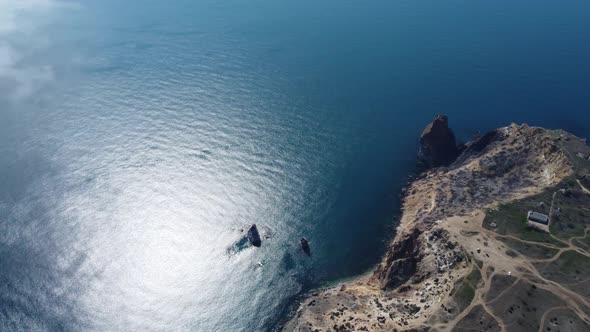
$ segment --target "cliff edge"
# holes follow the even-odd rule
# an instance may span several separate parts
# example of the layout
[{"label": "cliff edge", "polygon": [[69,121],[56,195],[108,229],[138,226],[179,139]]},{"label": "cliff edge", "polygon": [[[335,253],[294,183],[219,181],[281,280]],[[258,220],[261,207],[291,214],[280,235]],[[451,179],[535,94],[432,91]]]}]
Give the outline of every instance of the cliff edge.
[{"label": "cliff edge", "polygon": [[[421,154],[433,168],[424,172],[409,186],[402,203],[403,212],[396,235],[381,262],[370,275],[310,294],[302,303],[292,319],[282,327],[283,331],[512,331],[550,330],[559,325],[562,331],[590,331],[590,211],[590,192],[586,192],[580,181],[586,182],[590,171],[590,149],[584,141],[567,132],[515,124],[494,130],[459,149],[446,117],[438,116],[425,130],[421,137]],[[547,224],[541,227],[527,219],[527,213],[532,210],[548,217]],[[583,286],[589,291],[575,292]]]}]

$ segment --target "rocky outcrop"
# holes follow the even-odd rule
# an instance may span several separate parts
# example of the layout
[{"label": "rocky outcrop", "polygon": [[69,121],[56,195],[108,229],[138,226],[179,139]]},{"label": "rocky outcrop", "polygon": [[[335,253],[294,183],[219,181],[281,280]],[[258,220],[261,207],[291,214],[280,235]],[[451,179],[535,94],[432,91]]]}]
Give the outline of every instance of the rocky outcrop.
[{"label": "rocky outcrop", "polygon": [[306,255],[311,256],[311,251],[308,240],[304,238],[303,237],[300,241],[300,243],[302,250]]},{"label": "rocky outcrop", "polygon": [[254,246],[256,247],[260,247],[261,245],[261,240],[256,224],[253,224],[248,231],[247,234],[248,241]]},{"label": "rocky outcrop", "polygon": [[415,227],[411,232],[403,235],[396,240],[390,247],[383,261],[378,267],[374,273],[372,279],[378,283],[382,289],[391,289],[399,286],[413,276],[416,272],[417,264],[420,259],[419,247],[419,241],[420,231]]},{"label": "rocky outcrop", "polygon": [[[455,146],[454,136],[450,130],[445,117],[437,117],[421,137],[422,153],[434,166],[447,163],[449,167],[436,167],[426,170],[409,183],[402,198],[402,215],[397,226],[397,233],[381,262],[373,273],[311,294],[302,303],[292,318],[282,327],[283,331],[345,330],[354,331],[410,331],[434,324],[429,319],[439,312],[451,313],[448,305],[458,282],[470,274],[470,252],[475,252],[480,245],[487,248],[495,238],[483,238],[481,243],[478,236],[485,214],[482,210],[541,193],[574,175],[574,169],[565,147],[574,144],[575,136],[562,132],[515,124],[492,131],[460,148]],[[583,183],[585,172],[577,178]],[[470,247],[464,247],[468,238]]]},{"label": "rocky outcrop", "polygon": [[443,115],[439,115],[425,128],[420,138],[420,159],[422,159],[428,167],[435,167],[446,166],[450,164],[456,159],[459,154],[459,151],[453,131],[448,127],[448,118]]}]

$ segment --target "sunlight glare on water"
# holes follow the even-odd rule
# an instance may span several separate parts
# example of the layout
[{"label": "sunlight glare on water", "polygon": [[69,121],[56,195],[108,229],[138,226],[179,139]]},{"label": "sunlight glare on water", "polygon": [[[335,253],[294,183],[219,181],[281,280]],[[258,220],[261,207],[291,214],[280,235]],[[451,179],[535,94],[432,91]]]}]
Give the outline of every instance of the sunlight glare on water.
[{"label": "sunlight glare on water", "polygon": [[[298,295],[311,288],[367,271],[378,262],[393,232],[399,205],[398,193],[415,164],[417,136],[434,114],[445,113],[460,140],[472,133],[516,122],[563,128],[588,138],[590,69],[588,1],[460,2],[383,0],[371,1],[246,1],[238,0],[114,1],[0,0],[0,87],[0,331],[270,331],[285,316]],[[244,232],[255,222],[264,239],[259,249],[244,242]],[[313,257],[304,256],[298,244],[301,237],[309,239]]]}]

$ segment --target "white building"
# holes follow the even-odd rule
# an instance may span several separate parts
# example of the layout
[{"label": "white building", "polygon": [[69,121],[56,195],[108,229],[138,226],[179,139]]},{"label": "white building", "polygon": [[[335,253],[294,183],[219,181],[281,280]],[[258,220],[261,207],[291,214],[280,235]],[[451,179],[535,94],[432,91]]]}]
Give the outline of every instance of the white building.
[{"label": "white building", "polygon": [[529,211],[527,215],[527,225],[534,228],[547,232],[549,232],[549,216],[548,216],[544,214],[532,211]]}]

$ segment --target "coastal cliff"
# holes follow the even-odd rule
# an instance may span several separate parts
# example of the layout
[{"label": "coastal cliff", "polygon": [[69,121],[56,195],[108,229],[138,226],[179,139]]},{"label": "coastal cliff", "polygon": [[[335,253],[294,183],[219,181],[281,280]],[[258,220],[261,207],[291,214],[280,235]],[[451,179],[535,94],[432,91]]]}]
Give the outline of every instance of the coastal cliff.
[{"label": "coastal cliff", "polygon": [[[438,116],[424,131],[420,140],[421,146],[420,157],[425,159],[431,168],[421,174],[408,188],[402,202],[403,213],[396,234],[382,260],[373,273],[331,288],[312,293],[302,303],[292,319],[282,327],[283,331],[364,331],[537,330],[564,317],[568,318],[573,327],[590,330],[590,296],[575,297],[571,288],[562,285],[549,270],[570,252],[580,254],[590,273],[590,242],[587,237],[590,230],[590,221],[570,215],[566,225],[558,223],[566,214],[558,214],[590,200],[575,183],[586,182],[590,171],[590,162],[578,155],[590,156],[590,148],[582,140],[567,132],[515,124],[494,130],[459,148],[445,116]],[[531,208],[550,215],[549,235],[526,227],[526,212]],[[529,307],[536,295],[552,300],[550,307]],[[550,257],[538,257],[537,248],[556,254]],[[523,300],[518,293],[525,290],[530,298]],[[554,318],[547,313],[560,307]],[[507,290],[511,287],[516,292],[514,298]],[[567,194],[575,195],[576,200],[568,200]]]},{"label": "coastal cliff", "polygon": [[437,167],[449,165],[451,163],[456,159],[460,151],[461,150],[457,147],[455,135],[449,127],[447,117],[443,115],[439,115],[425,128],[420,138],[420,145],[419,158],[429,167]]}]

